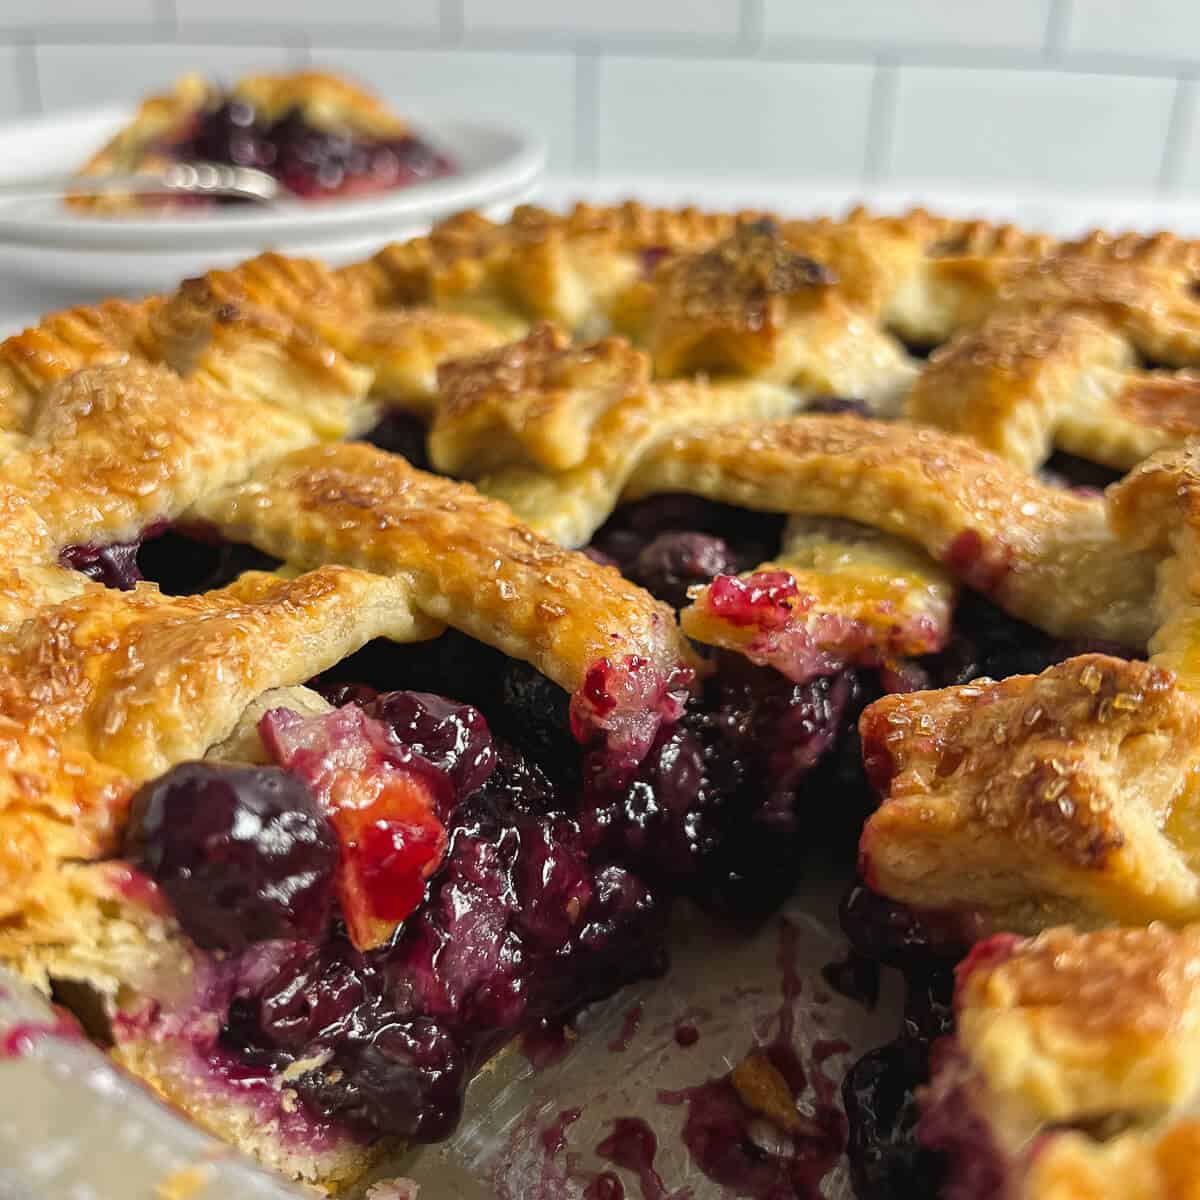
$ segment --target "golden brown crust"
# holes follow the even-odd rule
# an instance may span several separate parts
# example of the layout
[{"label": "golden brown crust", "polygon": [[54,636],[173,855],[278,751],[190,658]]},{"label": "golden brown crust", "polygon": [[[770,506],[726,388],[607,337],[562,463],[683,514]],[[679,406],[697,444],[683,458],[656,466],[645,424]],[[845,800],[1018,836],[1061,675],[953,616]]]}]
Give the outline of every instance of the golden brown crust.
[{"label": "golden brown crust", "polygon": [[772,221],[742,226],[731,237],[702,252],[670,258],[656,269],[651,282],[658,294],[652,338],[653,354],[658,374],[669,376],[710,369],[756,374],[775,356],[777,342],[793,310],[807,310],[836,279],[823,266],[792,249]]},{"label": "golden brown crust", "polygon": [[117,771],[103,765],[84,752],[75,750],[6,717],[0,717],[0,923],[50,901],[55,889],[54,874],[64,860],[97,858],[112,852],[125,816],[131,784]]},{"label": "golden brown crust", "polygon": [[846,661],[875,667],[902,657],[920,656],[941,650],[949,634],[956,590],[949,573],[911,544],[851,522],[794,516],[789,522],[779,555],[742,577],[751,585],[780,572],[792,581],[795,591],[780,602],[789,614],[783,621],[779,609],[768,615],[765,626],[725,612],[714,601],[714,585],[694,588],[689,605],[680,612],[681,627],[694,641],[739,651],[794,678]]},{"label": "golden brown crust", "polygon": [[[427,414],[435,409],[438,365],[447,358],[481,352],[498,345],[502,337],[489,325],[468,315],[425,307],[378,311],[352,277],[332,272],[317,262],[265,253],[230,270],[210,272],[200,279],[185,281],[154,319],[157,341],[166,360],[183,373],[215,374],[230,387],[280,403],[297,389],[294,381],[299,374],[308,412],[319,432],[337,434],[363,425],[374,411],[369,399]],[[293,374],[283,382],[264,374],[264,357]]]},{"label": "golden brown crust", "polygon": [[1065,309],[1044,315],[1024,312],[1000,313],[936,350],[911,390],[905,413],[911,420],[963,434],[1029,472],[1049,458],[1059,426],[1068,416],[1082,426],[1108,374],[1132,366],[1132,352],[1125,341],[1094,316]]},{"label": "golden brown crust", "polygon": [[[359,432],[373,424],[376,414],[369,397],[373,371],[355,364],[321,337],[317,326],[293,314],[304,306],[304,290],[278,287],[260,293],[243,287],[244,277],[233,272],[218,272],[186,281],[153,316],[154,335],[164,360],[173,370],[215,392],[276,407],[309,425],[316,436],[337,437]],[[321,296],[310,296],[313,314],[324,311]]]},{"label": "golden brown crust", "polygon": [[378,635],[401,641],[430,636],[438,627],[413,611],[404,582],[332,565],[290,580],[250,571],[224,589],[197,596],[166,597],[150,584],[126,593],[100,587],[35,615],[0,650],[0,714],[39,734],[88,753],[140,780],[159,774],[174,763],[198,757],[230,733],[248,702],[266,689],[306,681]]},{"label": "golden brown crust", "polygon": [[157,521],[173,518],[202,495],[228,481],[244,477],[258,462],[315,439],[306,425],[270,407],[235,395],[224,396],[183,381],[164,367],[131,363],[80,369],[47,390],[27,418],[27,437],[4,462],[5,487],[25,499],[57,540],[52,552],[74,543],[126,541]]},{"label": "golden brown crust", "polygon": [[[929,651],[945,637],[954,575],[1050,632],[1154,641],[1155,665],[1080,658],[1037,677],[885,700],[869,712],[898,761],[863,846],[874,884],[916,903],[981,907],[992,920],[1035,929],[1064,914],[1092,923],[1191,918],[1196,909],[1194,784],[1200,654],[1194,452],[1180,449],[1145,465],[1104,500],[1048,487],[1025,474],[1056,446],[1122,468],[1195,432],[1195,380],[1133,369],[1133,352],[1167,364],[1197,362],[1196,249],[1168,238],[1091,238],[1063,246],[1017,230],[914,213],[771,225],[754,214],[668,212],[629,205],[556,214],[522,207],[503,225],[469,213],[340,272],[271,254],[185,284],[170,297],[62,313],[0,346],[0,512],[6,561],[0,575],[0,710],[0,874],[28,869],[17,924],[0,922],[0,954],[33,977],[90,979],[112,996],[153,963],[178,963],[188,947],[162,914],[126,920],[95,865],[62,863],[111,851],[127,786],[189,755],[256,752],[250,730],[265,692],[301,699],[295,686],[372,636],[431,637],[444,621],[531,663],[572,691],[602,659],[642,658],[665,680],[690,652],[669,611],[616,574],[541,538],[583,543],[622,497],[675,489],[763,509],[854,520],[884,532],[830,537],[846,558],[832,563],[797,534],[779,560],[829,613],[870,627],[874,658]],[[120,595],[54,564],[64,544],[134,538],[148,523],[195,515],[288,561],[280,576],[250,575],[208,596],[167,598],[148,585]],[[434,458],[511,504],[528,528],[502,504],[367,446],[314,444],[364,431],[386,403],[435,417]],[[894,412],[917,372],[893,331],[921,345],[956,334],[917,384],[909,414],[993,446],[1009,463],[949,433],[847,417],[792,417],[805,392],[864,396],[874,411]],[[624,327],[655,354],[659,373],[710,368],[753,378],[653,380],[640,353],[612,337],[580,348],[545,326],[514,347],[500,342],[553,319],[582,340]],[[152,1081],[180,1072],[179,1097],[192,1094],[182,1059],[127,1044],[128,1058]],[[1060,1177],[1081,1179],[1095,1167],[1071,1137],[1054,1142]],[[278,1147],[233,1125],[224,1131],[269,1159]],[[278,81],[262,80],[261,104],[292,103]]]},{"label": "golden brown crust", "polygon": [[0,342],[0,429],[21,431],[27,423],[38,398],[52,386],[85,366],[123,363],[131,359],[156,361],[157,355],[151,328],[153,315],[161,302],[157,298],[136,302],[109,299],[97,305],[49,314],[39,324]]},{"label": "golden brown crust", "polygon": [[936,431],[842,416],[800,416],[769,423],[744,423],[667,437],[641,460],[625,492],[631,499],[658,491],[685,491],[755,509],[851,519],[915,543],[965,582],[986,593],[1012,613],[1055,633],[1110,638],[1134,645],[1143,645],[1153,629],[1152,595],[1154,558],[1144,551],[1126,549],[1107,529],[1102,500],[1048,486],[967,441]]},{"label": "golden brown crust", "polygon": [[1158,626],[1149,644],[1155,660],[1177,673],[1183,687],[1200,689],[1200,587],[1197,582],[1200,565],[1200,451],[1193,443],[1151,457],[1111,490],[1109,504],[1112,527],[1128,544],[1152,547],[1161,556],[1156,599]]},{"label": "golden brown crust", "polygon": [[960,968],[956,998],[957,1022],[956,1055],[944,1059],[924,1102],[928,1107],[972,1105],[1009,1177],[1007,1194],[1026,1200],[1087,1200],[1118,1195],[1155,1200],[1194,1196],[1194,1155],[1199,1146],[1197,1121],[1187,1113],[1200,1091],[1200,926],[1177,931],[1155,926],[1080,934],[1069,928],[1054,928],[1031,940],[987,943]]},{"label": "golden brown crust", "polygon": [[1095,257],[1067,251],[1016,265],[1004,275],[997,297],[998,305],[1039,309],[1070,307],[1097,314],[1130,339],[1141,354],[1151,361],[1174,367],[1197,362],[1200,354],[1200,299],[1192,287],[1199,265],[1189,260],[1164,262],[1149,255]]},{"label": "golden brown crust", "polygon": [[539,324],[525,338],[474,357],[446,363],[439,369],[439,401],[429,440],[430,457],[437,468],[448,473],[474,477],[500,466],[528,464],[554,471],[568,470],[583,461],[597,421],[612,407],[649,386],[648,359],[617,337],[574,348],[565,333],[548,324]]},{"label": "golden brown crust", "polygon": [[612,209],[578,205],[565,217],[530,206],[517,207],[508,223],[499,225],[476,213],[464,213],[438,224],[427,237],[389,246],[367,261],[340,272],[384,306],[424,303],[477,313],[514,335],[536,320],[552,320],[578,331],[607,323],[607,313],[617,294],[642,274],[644,254],[711,245],[752,215],[705,214],[693,209],[661,210],[630,203]]},{"label": "golden brown crust", "polygon": [[877,411],[892,414],[916,371],[903,349],[846,299],[834,273],[797,250],[782,227],[770,219],[740,225],[731,235],[708,248],[668,255],[651,273],[645,273],[615,297],[612,314],[615,325],[650,349],[659,378],[711,371],[776,381],[821,394],[862,396]]},{"label": "golden brown crust", "polygon": [[574,691],[597,661],[638,655],[666,673],[691,657],[670,610],[614,571],[551,543],[519,524],[506,507],[465,485],[415,470],[403,460],[366,445],[344,444],[310,448],[287,456],[257,473],[253,479],[204,498],[195,510],[230,536],[304,567],[336,560],[403,581],[419,610],[531,664],[568,691]]},{"label": "golden brown crust", "polygon": [[861,721],[865,762],[883,801],[864,829],[860,850],[868,879],[879,891],[919,907],[981,912],[992,928],[1038,929],[1054,918],[1093,924],[1161,919],[1179,923],[1200,918],[1200,882],[1191,824],[1200,794],[1200,701],[1177,687],[1171,672],[1142,663],[1088,654],[1049,669],[1038,676],[1017,676],[997,683],[985,680],[937,691],[885,697],[868,708]]},{"label": "golden brown crust", "polygon": [[727,422],[736,423],[783,416],[795,411],[801,401],[793,391],[768,383],[749,380],[712,381],[700,377],[659,382],[631,394],[614,406],[595,424],[586,455],[574,466],[558,473],[528,468],[518,463],[502,467],[474,481],[483,492],[506,502],[521,521],[561,545],[580,546],[588,542],[616,505],[629,478],[648,454],[675,430],[725,429]]}]

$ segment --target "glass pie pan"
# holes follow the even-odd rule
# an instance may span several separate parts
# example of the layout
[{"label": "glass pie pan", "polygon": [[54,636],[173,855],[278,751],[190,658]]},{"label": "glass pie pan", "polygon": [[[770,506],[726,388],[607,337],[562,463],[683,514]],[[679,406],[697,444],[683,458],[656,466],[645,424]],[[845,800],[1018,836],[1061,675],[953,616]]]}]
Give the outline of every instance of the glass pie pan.
[{"label": "glass pie pan", "polygon": [[[888,976],[873,1010],[829,987],[821,968],[844,959],[848,945],[837,928],[836,907],[847,880],[830,876],[804,881],[781,911],[753,930],[728,928],[690,909],[680,909],[671,932],[671,966],[664,977],[630,987],[581,1013],[563,1040],[544,1047],[512,1045],[483,1068],[469,1089],[464,1117],[456,1133],[444,1143],[411,1149],[380,1165],[351,1195],[379,1200],[409,1200],[414,1182],[420,1200],[579,1200],[601,1195],[658,1200],[718,1200],[740,1194],[712,1180],[688,1145],[689,1120],[702,1119],[703,1090],[759,1051],[782,1045],[792,1050],[802,1082],[794,1099],[802,1123],[837,1122],[841,1076],[859,1055],[893,1037],[900,1024],[901,988]],[[0,1200],[275,1200],[306,1195],[196,1128],[119,1070],[73,1024],[22,983],[0,973]],[[816,1149],[809,1197],[848,1200],[853,1196],[843,1155],[831,1161]],[[789,1136],[765,1118],[753,1126],[754,1140],[785,1153]],[[622,1190],[596,1188],[601,1174],[618,1178]],[[615,1153],[611,1139],[620,1130],[630,1135]]]}]

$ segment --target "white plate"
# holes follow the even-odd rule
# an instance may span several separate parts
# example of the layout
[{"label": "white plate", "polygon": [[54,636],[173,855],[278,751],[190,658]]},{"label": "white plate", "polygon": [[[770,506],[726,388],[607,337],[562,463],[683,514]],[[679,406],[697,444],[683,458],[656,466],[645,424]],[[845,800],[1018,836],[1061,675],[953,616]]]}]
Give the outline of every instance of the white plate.
[{"label": "white plate", "polygon": [[[157,216],[105,217],[80,214],[51,199],[12,201],[0,205],[0,243],[78,251],[176,255],[193,251],[252,251],[270,246],[314,248],[324,242],[341,243],[373,237],[379,240],[464,208],[480,207],[514,199],[531,189],[544,167],[545,149],[539,137],[504,125],[445,116],[413,121],[420,134],[452,157],[459,169],[452,175],[366,198],[309,203],[289,201],[266,207],[232,207],[211,211]],[[74,170],[132,115],[127,107],[94,112],[72,112],[23,120],[0,127],[0,177],[9,180]]]}]

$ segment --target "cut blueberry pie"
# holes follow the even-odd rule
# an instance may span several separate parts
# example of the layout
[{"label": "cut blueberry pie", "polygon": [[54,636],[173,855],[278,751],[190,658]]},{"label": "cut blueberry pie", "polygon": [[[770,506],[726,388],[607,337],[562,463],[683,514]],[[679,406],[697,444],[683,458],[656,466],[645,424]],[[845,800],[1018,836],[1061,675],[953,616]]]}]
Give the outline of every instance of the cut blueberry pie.
[{"label": "cut blueberry pie", "polygon": [[56,313],[0,346],[0,961],[79,1009],[115,1059],[201,1123],[288,1176],[337,1191],[398,1143],[440,1140],[454,1130],[472,1073],[519,1035],[668,967],[667,918],[676,899],[740,920],[762,918],[790,895],[811,857],[845,854],[844,926],[857,958],[903,969],[909,993],[899,1038],[856,1063],[843,1083],[851,1174],[861,1197],[1093,1197],[1103,1180],[1141,1171],[1144,1196],[1176,1196],[1189,1125],[1199,780],[1195,565],[1200,255],[1176,240],[1090,237],[1074,244],[925,214],[805,221],[624,208],[520,209],[503,225],[469,213],[341,271],[269,253],[152,298]]},{"label": "cut blueberry pie", "polygon": [[[371,92],[341,77],[318,70],[281,75],[248,75],[227,88],[212,84],[196,73],[179,77],[170,92],[143,99],[131,121],[81,167],[81,174],[93,176],[151,173],[177,163],[211,163],[254,168],[274,176],[291,195],[307,200],[371,195],[452,173],[454,162],[427,142]],[[68,203],[79,210],[116,215],[148,207],[194,208],[223,202],[219,198],[144,196],[113,191],[95,196],[69,196]]]}]

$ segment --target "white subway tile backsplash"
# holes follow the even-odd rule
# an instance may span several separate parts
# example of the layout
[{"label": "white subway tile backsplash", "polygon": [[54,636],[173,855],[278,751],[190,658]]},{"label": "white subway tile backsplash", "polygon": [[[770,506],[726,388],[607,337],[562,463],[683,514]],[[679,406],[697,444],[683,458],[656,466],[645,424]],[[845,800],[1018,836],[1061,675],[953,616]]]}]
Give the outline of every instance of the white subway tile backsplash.
[{"label": "white subway tile backsplash", "polygon": [[828,41],[851,41],[877,47],[902,49],[914,45],[958,46],[964,49],[1008,47],[1040,49],[1045,41],[1051,0],[1007,0],[1003,3],[982,0],[765,0],[763,22],[768,46],[774,40],[806,38]]},{"label": "white subway tile backsplash", "polygon": [[21,85],[21,75],[17,55],[30,52],[25,47],[0,46],[0,117],[8,117],[20,114],[25,110],[25,99]]},{"label": "white subway tile backsplash", "polygon": [[771,62],[614,57],[600,59],[597,103],[596,162],[597,169],[720,174],[759,174],[772,177],[859,177],[863,168],[873,67],[849,65],[797,64]]},{"label": "white subway tile backsplash", "polygon": [[1044,71],[902,67],[899,72],[892,142],[884,173],[893,178],[923,178],[1031,186],[1074,187],[1153,188],[1158,183],[1176,84],[1173,80]]},{"label": "white subway tile backsplash", "polygon": [[1192,0],[1072,0],[1066,47],[1067,51],[1157,57],[1171,60],[1200,59],[1200,6]]},{"label": "white subway tile backsplash", "polygon": [[357,76],[389,98],[401,112],[439,111],[502,120],[509,117],[541,132],[550,145],[552,166],[562,170],[573,166],[575,155],[575,57],[569,54],[371,49],[334,49],[325,47],[313,53],[318,65],[343,70]]},{"label": "white subway tile backsplash", "polygon": [[734,35],[739,31],[740,0],[604,0],[603,4],[592,0],[464,0],[464,15],[467,34],[478,31],[567,32],[581,35],[634,34]]},{"label": "white subway tile backsplash", "polygon": [[252,0],[175,0],[180,25],[184,29],[208,24],[297,28],[365,26],[406,30],[434,31],[440,28],[440,0],[394,0],[390,3],[379,0]]},{"label": "white subway tile backsplash", "polygon": [[47,26],[71,24],[90,26],[135,23],[150,24],[156,17],[155,0],[0,0],[0,27]]},{"label": "white subway tile backsplash", "polygon": [[960,184],[1149,189],[1200,194],[1200,82],[1192,78],[1200,61],[1200,0],[620,0],[65,0],[0,0],[0,118],[40,104],[49,108],[135,98],[193,68],[225,80],[248,71],[318,63],[361,75],[404,109],[510,115],[547,136],[553,169],[811,178],[940,179]]},{"label": "white subway tile backsplash", "polygon": [[295,52],[278,47],[181,44],[100,44],[66,45],[44,44],[35,48],[38,79],[43,106],[47,109],[80,106],[118,100],[135,101],[149,90],[162,90],[182,73],[196,69],[223,81],[254,70],[279,69],[295,63]]}]

